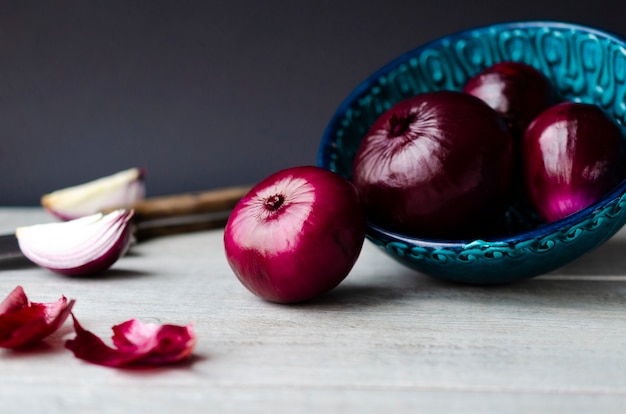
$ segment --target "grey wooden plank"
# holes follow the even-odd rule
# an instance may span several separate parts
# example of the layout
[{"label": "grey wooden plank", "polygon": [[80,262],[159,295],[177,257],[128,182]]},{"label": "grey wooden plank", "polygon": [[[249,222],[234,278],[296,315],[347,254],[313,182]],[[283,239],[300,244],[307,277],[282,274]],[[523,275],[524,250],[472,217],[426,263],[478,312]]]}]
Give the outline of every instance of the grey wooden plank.
[{"label": "grey wooden plank", "polygon": [[[219,412],[379,412],[384,408],[402,412],[409,408],[435,412],[621,412],[626,400],[626,333],[623,328],[626,299],[626,257],[620,252],[626,238],[623,231],[601,248],[569,266],[539,278],[506,286],[472,287],[438,281],[403,268],[368,243],[351,274],[337,289],[314,302],[293,306],[270,304],[254,297],[241,286],[228,267],[223,254],[221,231],[210,231],[152,240],[137,246],[108,273],[98,278],[67,278],[32,266],[0,271],[0,297],[19,283],[34,301],[54,300],[61,294],[78,299],[74,312],[85,327],[106,338],[112,325],[131,318],[168,323],[194,323],[199,338],[194,358],[188,363],[168,368],[117,370],[86,364],[61,347],[64,339],[73,336],[69,324],[48,340],[48,348],[25,352],[0,351],[0,399],[3,413],[40,409],[51,412],[89,409],[93,412],[124,412],[140,408],[158,413],[177,407],[181,412],[198,412],[209,409]],[[0,209],[0,229],[48,218],[38,209],[4,209]]]}]

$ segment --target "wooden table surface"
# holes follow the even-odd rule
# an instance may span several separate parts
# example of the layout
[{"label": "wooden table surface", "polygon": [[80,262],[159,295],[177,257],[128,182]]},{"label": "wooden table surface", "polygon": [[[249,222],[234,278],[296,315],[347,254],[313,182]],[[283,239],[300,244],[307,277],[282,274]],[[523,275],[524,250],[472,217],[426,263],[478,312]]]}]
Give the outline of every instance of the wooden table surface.
[{"label": "wooden table surface", "polygon": [[[169,367],[120,369],[102,367],[77,360],[62,344],[74,335],[69,321],[40,348],[20,352],[0,350],[0,413],[174,413],[393,413],[410,412],[433,413],[626,413],[626,231],[621,232],[594,252],[553,273],[512,285],[484,287],[458,285],[439,281],[403,268],[367,242],[354,270],[338,288],[313,303],[289,306],[268,303],[254,297],[238,282],[225,261],[220,229],[154,239],[137,245],[108,272],[97,278],[68,278],[31,265],[4,266],[1,270],[0,295],[3,299],[18,283],[35,302],[53,301],[64,295],[77,300],[74,312],[83,326],[110,342],[111,326],[133,318],[156,323],[194,324],[198,340],[192,359],[183,364]],[[0,230],[9,231],[18,225],[52,221],[40,208],[0,208]]]}]

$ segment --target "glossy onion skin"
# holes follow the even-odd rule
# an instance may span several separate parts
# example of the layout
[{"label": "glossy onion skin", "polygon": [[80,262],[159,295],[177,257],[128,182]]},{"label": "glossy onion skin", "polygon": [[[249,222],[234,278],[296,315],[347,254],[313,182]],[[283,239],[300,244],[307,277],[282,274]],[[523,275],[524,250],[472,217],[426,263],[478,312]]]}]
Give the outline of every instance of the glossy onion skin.
[{"label": "glossy onion skin", "polygon": [[540,72],[532,66],[518,62],[505,61],[493,64],[472,77],[464,86],[463,92],[471,94],[484,101],[504,118],[514,138],[520,138],[531,121],[541,112],[556,103],[557,95],[548,79]]},{"label": "glossy onion skin", "polygon": [[[493,231],[493,226],[510,202],[514,162],[513,139],[501,117],[483,101],[468,94],[450,91],[440,91],[420,94],[397,103],[377,119],[360,145],[353,163],[352,179],[360,193],[370,220],[375,224],[393,231],[418,237],[456,239],[480,237]],[[397,119],[410,119],[404,131],[398,128]],[[397,117],[395,127],[393,117]]]},{"label": "glossy onion skin", "polygon": [[618,126],[596,105],[567,102],[549,108],[540,114],[527,129],[523,141],[523,165],[524,183],[527,196],[534,208],[549,223],[570,215],[593,204],[625,178],[626,150],[624,137]]},{"label": "glossy onion skin", "polygon": [[[355,188],[348,180],[331,171],[312,166],[290,168],[274,173],[254,186],[238,203],[231,214],[225,228],[224,239],[225,252],[229,265],[241,283],[254,294],[268,301],[280,303],[293,303],[312,299],[336,287],[348,274],[357,260],[364,242],[366,226],[365,213]],[[275,210],[267,208],[266,201],[276,195],[284,197],[282,204]]]}]

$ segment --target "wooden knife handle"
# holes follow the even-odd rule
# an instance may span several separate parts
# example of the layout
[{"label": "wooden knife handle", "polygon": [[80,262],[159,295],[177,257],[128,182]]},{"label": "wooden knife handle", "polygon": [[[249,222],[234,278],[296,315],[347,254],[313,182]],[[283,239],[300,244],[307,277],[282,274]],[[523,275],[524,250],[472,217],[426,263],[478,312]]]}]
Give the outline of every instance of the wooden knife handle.
[{"label": "wooden knife handle", "polygon": [[226,225],[228,218],[227,212],[220,214],[198,217],[194,216],[193,220],[178,222],[163,222],[157,220],[135,223],[134,236],[137,241],[142,241],[153,238],[184,233],[196,232],[198,231],[222,228]]},{"label": "wooden knife handle", "polygon": [[139,223],[153,220],[185,216],[203,215],[209,213],[217,213],[232,210],[239,200],[250,190],[251,186],[239,186],[235,187],[229,187],[200,192],[185,193],[181,194],[158,197],[148,198],[127,207],[135,210],[135,221]]}]

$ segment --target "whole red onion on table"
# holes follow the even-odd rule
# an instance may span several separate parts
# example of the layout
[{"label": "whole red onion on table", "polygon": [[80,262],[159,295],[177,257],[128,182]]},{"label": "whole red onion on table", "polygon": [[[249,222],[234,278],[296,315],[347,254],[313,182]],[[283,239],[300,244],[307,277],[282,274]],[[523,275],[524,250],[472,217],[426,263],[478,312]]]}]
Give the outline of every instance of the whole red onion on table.
[{"label": "whole red onion on table", "polygon": [[346,179],[333,172],[314,166],[302,166],[290,168],[274,173],[257,184],[238,203],[231,214],[224,230],[224,243],[227,260],[238,279],[250,291],[260,297],[269,301],[284,303],[299,302],[314,298],[334,288],[348,275],[359,255],[364,241],[366,224],[364,211],[354,186]]}]

